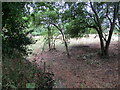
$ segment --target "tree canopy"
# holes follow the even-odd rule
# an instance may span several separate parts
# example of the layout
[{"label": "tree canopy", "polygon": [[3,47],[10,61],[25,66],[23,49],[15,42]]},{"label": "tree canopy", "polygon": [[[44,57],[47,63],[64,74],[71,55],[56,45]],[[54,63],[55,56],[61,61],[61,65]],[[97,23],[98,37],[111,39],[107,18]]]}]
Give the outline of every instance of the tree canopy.
[{"label": "tree canopy", "polygon": [[[13,79],[8,83],[14,83],[15,86],[18,81],[15,80],[18,78],[13,78],[12,75],[12,73],[14,67],[16,71],[17,70],[19,66],[18,74],[17,73],[18,77],[20,72],[21,78],[24,72],[19,71],[22,66],[20,66],[21,62],[21,61],[16,64],[17,66],[10,68],[12,66],[8,65],[13,63],[10,63],[6,63],[13,58],[13,62],[15,57],[18,58],[19,54],[22,58],[23,57],[29,54],[30,48],[29,50],[28,45],[36,43],[35,42],[32,37],[38,35],[42,37],[44,37],[44,43],[43,47],[47,45],[50,51],[51,50],[56,49],[56,44],[58,36],[59,37],[64,45],[66,51],[66,55],[70,58],[71,55],[69,47],[68,42],[70,38],[83,37],[85,34],[96,33],[98,34],[100,42],[100,56],[105,57],[109,57],[109,48],[111,41],[112,36],[114,32],[120,33],[120,2],[93,2],[89,1],[87,2],[33,2],[3,2],[2,5],[2,35],[1,33],[2,39],[2,53],[3,61],[5,66],[3,67],[7,67],[6,72],[4,72],[8,77],[12,77]],[[51,77],[48,74],[46,82],[41,82],[39,83],[43,83],[40,85],[44,85],[49,82],[50,79],[51,81]],[[9,78],[4,77],[4,82],[5,84]],[[37,72],[31,72],[29,73],[35,73],[31,75],[33,75]],[[41,77],[41,81],[45,78]],[[26,78],[26,82],[28,82]],[[52,84],[52,80],[51,83],[49,84]],[[47,86],[49,87],[48,83]],[[43,75],[46,73],[42,74]]]}]

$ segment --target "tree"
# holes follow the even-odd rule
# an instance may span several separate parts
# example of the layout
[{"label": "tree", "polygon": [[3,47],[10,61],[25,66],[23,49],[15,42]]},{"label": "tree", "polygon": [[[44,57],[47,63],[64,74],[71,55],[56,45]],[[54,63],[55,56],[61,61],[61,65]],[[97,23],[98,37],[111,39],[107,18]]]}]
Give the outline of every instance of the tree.
[{"label": "tree", "polygon": [[27,45],[34,43],[32,39],[28,37],[28,34],[32,31],[28,29],[31,28],[33,29],[32,25],[33,21],[33,19],[30,15],[30,14],[29,10],[24,6],[26,6],[30,5],[30,3],[18,2],[3,2],[2,5],[2,10],[3,14],[2,19],[2,43],[3,41],[2,49],[3,53],[2,54],[3,58],[2,63],[3,70],[2,75],[2,89],[7,89],[12,88],[16,89],[21,88],[52,88],[53,84],[52,76],[51,73],[45,72],[44,72],[36,67],[36,65],[34,65],[27,60],[26,60],[24,56],[25,56],[28,54],[27,49],[28,51]]},{"label": "tree", "polygon": [[62,19],[64,23],[67,23],[65,25],[66,29],[65,33],[67,34],[72,38],[77,37],[81,37],[88,31],[86,27],[86,21],[87,23],[86,18],[86,14],[84,10],[84,7],[85,3],[79,3],[81,2],[77,3],[79,2],[76,2],[72,3],[66,3],[66,6],[68,6],[68,9],[66,9],[62,16]]},{"label": "tree", "polygon": [[48,27],[48,38],[49,50],[51,50],[51,32],[50,25],[48,25],[47,29]]},{"label": "tree", "polygon": [[63,29],[62,29],[54,23],[51,24],[53,25],[61,32],[64,43],[66,48],[67,56],[70,57],[70,56],[69,52],[68,47],[65,36],[63,32]]},{"label": "tree", "polygon": [[24,7],[27,3],[18,3],[4,2],[6,3],[2,3],[2,10],[3,14],[2,19],[2,34],[3,32],[2,36],[3,50],[2,48],[3,56],[5,55],[8,56],[12,57],[10,56],[16,56],[14,55],[16,51],[20,52],[23,55],[27,54],[26,49],[27,51],[27,47],[26,47],[27,45],[32,43],[32,39],[28,37],[27,38],[28,32],[29,31],[24,30],[28,27],[27,26],[23,18],[21,17],[24,17],[26,15],[25,11],[26,11]]},{"label": "tree", "polygon": [[[111,40],[111,39],[115,25],[117,17],[118,17],[119,3],[97,3],[93,2],[95,3],[90,2],[90,6],[92,11],[90,14],[88,11],[88,15],[93,19],[94,23],[93,27],[92,25],[88,25],[88,27],[90,27],[95,28],[95,29],[97,32],[99,36],[100,40],[101,50],[101,54],[104,58],[104,56],[109,56],[108,51]],[[103,25],[106,25],[106,28],[104,29],[109,29],[108,31],[108,35],[105,34],[104,32]],[[109,37],[106,37],[107,35]]]},{"label": "tree", "polygon": [[40,17],[39,20],[40,24],[47,26],[48,30],[48,35],[49,47],[50,49],[50,36],[51,38],[50,31],[51,33],[50,29],[50,25],[51,27],[54,26],[55,26],[62,35],[63,40],[66,48],[66,51],[69,58],[68,44],[67,46],[67,44],[64,33],[62,32],[64,31],[62,27],[61,28],[62,24],[60,16],[59,9],[56,8],[58,8],[55,3],[44,3],[44,6],[42,3],[42,5],[38,3],[36,3],[37,5],[36,9],[37,8],[42,8],[38,10],[37,13],[38,17]]},{"label": "tree", "polygon": [[[111,39],[113,32],[114,29],[117,22],[116,22],[118,17],[118,22],[117,26],[120,26],[118,25],[119,23],[118,13],[119,7],[119,3],[117,2],[118,3],[113,2],[115,3],[109,2],[105,3],[101,2],[100,3],[94,2],[81,3],[75,2],[77,3],[66,3],[68,7],[68,9],[66,9],[64,14],[63,15],[63,19],[65,19],[64,21],[68,23],[67,28],[66,26],[67,30],[67,33],[72,37],[82,36],[89,28],[92,28],[96,30],[98,34],[100,39],[101,51],[101,56],[109,56],[108,51]],[[107,30],[108,29],[110,30]]]}]

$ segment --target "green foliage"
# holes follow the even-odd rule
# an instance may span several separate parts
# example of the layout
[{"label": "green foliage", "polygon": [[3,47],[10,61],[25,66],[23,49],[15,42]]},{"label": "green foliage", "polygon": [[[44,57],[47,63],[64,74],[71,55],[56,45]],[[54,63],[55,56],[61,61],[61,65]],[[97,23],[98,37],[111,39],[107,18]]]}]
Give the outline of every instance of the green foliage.
[{"label": "green foliage", "polygon": [[71,22],[67,25],[66,24],[66,29],[65,33],[71,35],[69,36],[73,38],[74,37],[82,37],[87,31],[87,29],[83,23],[79,24],[81,23],[77,20],[74,20]]},{"label": "green foliage", "polygon": [[89,28],[88,32],[89,30],[89,34],[97,34],[97,31],[95,29],[91,28]]},{"label": "green foliage", "polygon": [[53,78],[52,80],[53,74],[49,73],[44,73],[39,67],[39,69],[34,65],[30,63],[32,62],[27,62],[29,61],[19,57],[15,59],[4,59],[3,62],[3,70],[2,85],[3,89],[14,88],[18,89],[19,88],[52,88],[52,87],[54,83]]},{"label": "green foliage", "polygon": [[81,82],[80,84],[80,88],[83,88],[83,84]]},{"label": "green foliage", "polygon": [[[89,11],[85,8],[88,7],[88,3],[82,2],[84,3],[72,2],[66,2],[62,5],[53,2],[49,2],[35,3],[36,4],[31,3],[13,2],[15,3],[9,2],[3,2],[2,5],[2,10],[3,14],[2,19],[2,40],[3,66],[3,87],[6,88],[17,88],[21,87],[34,88],[34,87],[41,88],[52,88],[53,85],[52,76],[50,73],[45,73],[39,70],[37,70],[37,68],[25,61],[24,61],[23,57],[28,54],[28,50],[27,45],[34,43],[32,39],[27,36],[34,35],[38,35],[45,36],[44,43],[45,41],[44,46],[49,43],[48,42],[48,27],[49,25],[51,36],[50,34],[51,43],[55,43],[55,41],[60,32],[59,31],[63,32],[67,38],[70,37],[81,37],[85,34],[94,34],[98,33],[94,29],[90,29],[94,27],[98,28],[98,23],[96,23],[97,19],[94,13],[89,10]],[[99,17],[102,30],[102,32],[106,32],[107,30],[105,29],[110,28],[111,24],[107,23],[110,22],[109,18],[106,16],[112,17],[113,8],[114,4],[112,3],[105,3],[101,2],[103,3],[93,3],[94,8],[97,13],[98,17]],[[33,12],[30,12],[30,8],[29,5],[34,9]],[[116,27],[114,33],[119,33]],[[108,12],[106,8],[108,4]],[[55,25],[59,27],[57,29]],[[83,87],[81,83],[81,88]]]},{"label": "green foliage", "polygon": [[63,19],[66,23],[67,20],[66,29],[65,33],[68,34],[69,34],[69,36],[73,38],[74,37],[82,37],[87,31],[86,24],[87,26],[86,21],[86,15],[83,10],[84,6],[84,3],[73,3],[69,4],[69,6],[70,8],[63,13]]},{"label": "green foliage", "polygon": [[2,10],[3,14],[2,19],[2,54],[3,58],[2,67],[3,68],[2,79],[3,80],[2,85],[3,89],[7,89],[12,88],[16,89],[21,88],[26,88],[26,84],[28,88],[29,87],[34,87],[33,85],[31,86],[31,83],[35,83],[35,87],[37,88],[52,88],[53,84],[52,75],[49,73],[42,72],[42,70],[37,68],[37,67],[33,65],[25,59],[23,57],[27,55],[28,54],[28,50],[27,46],[35,42],[29,37],[28,37],[30,33],[34,30],[33,18],[28,15],[28,13],[26,10],[25,5],[29,4],[30,3],[14,2],[3,2],[2,5]]},{"label": "green foliage", "polygon": [[27,83],[26,86],[26,88],[35,88],[35,83]]},{"label": "green foliage", "polygon": [[25,3],[16,3],[4,2],[6,3],[2,3],[3,16],[2,17],[3,21],[2,19],[2,32],[3,30],[2,39],[3,47],[2,47],[3,56],[5,55],[11,57],[13,56],[15,51],[17,51],[24,55],[27,54],[26,51],[27,50],[26,45],[27,45],[32,43],[32,39],[26,36],[29,34],[29,33],[24,30],[28,27],[27,26],[25,22],[22,17],[26,14],[24,13],[25,11],[24,7]]},{"label": "green foliage", "polygon": [[113,33],[118,34],[120,33],[120,30],[116,28],[115,28],[113,32]]}]

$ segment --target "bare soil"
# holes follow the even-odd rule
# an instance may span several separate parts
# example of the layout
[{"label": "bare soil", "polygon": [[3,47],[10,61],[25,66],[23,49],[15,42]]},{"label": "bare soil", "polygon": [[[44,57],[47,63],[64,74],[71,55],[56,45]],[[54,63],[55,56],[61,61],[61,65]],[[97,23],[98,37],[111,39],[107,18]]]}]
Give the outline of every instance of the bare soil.
[{"label": "bare soil", "polygon": [[54,78],[56,82],[55,88],[94,88],[114,88],[118,86],[118,42],[116,41],[112,41],[110,46],[110,50],[109,51],[110,55],[108,59],[104,59],[100,58],[99,54],[100,48],[99,43],[86,44],[82,45],[76,45],[70,46],[69,50],[70,52],[71,57],[69,58],[67,57],[66,52],[58,50],[45,51],[45,52],[35,54],[32,56],[31,56],[29,60],[32,62],[34,61],[35,64],[40,68],[46,69],[45,70],[46,72],[50,72],[54,73]]}]

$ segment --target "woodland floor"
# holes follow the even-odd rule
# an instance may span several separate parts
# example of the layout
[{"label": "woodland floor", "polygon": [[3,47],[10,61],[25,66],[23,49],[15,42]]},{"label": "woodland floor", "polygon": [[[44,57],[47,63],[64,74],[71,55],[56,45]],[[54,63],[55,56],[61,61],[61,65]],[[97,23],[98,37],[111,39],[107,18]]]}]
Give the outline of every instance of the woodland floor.
[{"label": "woodland floor", "polygon": [[[49,51],[47,50],[43,52],[42,53],[38,51],[30,56],[29,59],[31,62],[35,60],[37,61],[33,62],[39,67],[37,68],[44,68],[44,64],[46,72],[53,72],[54,76],[55,82],[56,83],[54,87],[57,88],[113,88],[118,86],[118,41],[116,40],[112,40],[110,47],[110,55],[109,59],[101,59],[98,54],[100,48],[99,43],[99,39],[97,38],[92,40],[91,38],[83,38],[85,39],[81,39],[77,40],[75,39],[73,40],[73,44],[69,45],[69,49],[71,57],[72,58],[68,58],[63,48],[60,46],[62,50],[53,50]],[[74,42],[78,42],[76,41],[81,41],[79,42],[85,41],[84,43],[74,44]],[[44,63],[45,61],[45,65]]]}]

